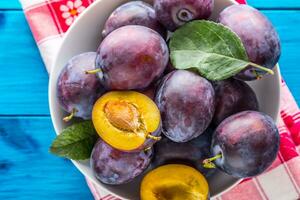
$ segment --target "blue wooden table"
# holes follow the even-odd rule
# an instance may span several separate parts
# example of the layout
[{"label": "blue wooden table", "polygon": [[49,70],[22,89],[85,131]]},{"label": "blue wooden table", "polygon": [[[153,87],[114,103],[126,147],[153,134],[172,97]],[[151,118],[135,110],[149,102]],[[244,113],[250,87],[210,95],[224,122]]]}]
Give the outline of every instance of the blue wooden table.
[{"label": "blue wooden table", "polygon": [[[57,158],[48,153],[48,148],[55,135],[49,114],[47,89],[48,83],[48,76],[45,70],[37,48],[27,25],[18,0],[0,0],[0,200],[15,199],[27,200],[62,199],[93,199],[85,183],[84,177],[77,171],[70,161]],[[283,54],[280,61],[282,73],[287,83],[294,94],[298,103],[300,103],[300,69],[299,65],[300,45],[300,1],[294,0],[249,0],[250,4],[258,8],[267,15],[276,27],[280,35],[283,48]]]}]

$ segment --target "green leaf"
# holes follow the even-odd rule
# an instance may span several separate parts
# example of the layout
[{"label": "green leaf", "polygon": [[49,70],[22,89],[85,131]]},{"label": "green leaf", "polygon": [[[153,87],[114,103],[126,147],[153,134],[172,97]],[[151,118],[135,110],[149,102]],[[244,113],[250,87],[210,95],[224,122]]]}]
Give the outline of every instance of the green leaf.
[{"label": "green leaf", "polygon": [[60,135],[58,135],[56,139],[53,142],[50,148],[50,152],[58,156],[64,157],[75,160],[84,160],[89,158],[90,156],[95,143],[96,143],[98,136],[91,121],[84,121],[70,126],[63,130]]},{"label": "green leaf", "polygon": [[223,80],[233,76],[238,73],[249,65],[254,64],[250,62],[249,63],[246,51],[240,39],[236,34],[226,27],[220,24],[214,22],[202,20],[198,20],[189,23],[180,28],[175,32],[170,41],[171,61],[175,68],[180,69],[196,69],[201,75],[210,80],[216,81],[219,80]]}]

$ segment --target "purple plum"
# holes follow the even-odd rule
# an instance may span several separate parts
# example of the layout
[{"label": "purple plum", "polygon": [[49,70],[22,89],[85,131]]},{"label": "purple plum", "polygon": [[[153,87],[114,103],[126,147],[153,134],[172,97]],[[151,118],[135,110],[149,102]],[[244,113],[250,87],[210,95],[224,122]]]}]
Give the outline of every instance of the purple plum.
[{"label": "purple plum", "polygon": [[160,141],[154,146],[154,152],[155,152],[153,160],[151,164],[151,168],[155,168],[162,165],[171,164],[183,164],[190,165],[195,168],[208,178],[216,170],[208,169],[204,168],[202,164],[203,160],[211,156],[210,149],[211,143],[211,139],[213,131],[210,127],[203,134],[196,138],[188,142],[184,143],[176,143],[172,141],[167,138],[164,138]]},{"label": "purple plum", "polygon": [[[250,61],[270,69],[273,69],[280,57],[281,53],[281,46],[279,37],[275,29],[269,20],[262,13],[255,9],[247,5],[232,5],[223,10],[220,14],[219,18],[219,22],[224,25],[228,27],[239,36],[243,43],[245,47]],[[267,72],[253,67],[247,67],[247,68],[235,76],[237,79],[249,81],[259,78]]]},{"label": "purple plum", "polygon": [[215,92],[210,82],[198,75],[192,72],[184,70],[178,70],[170,73],[165,77],[160,86],[156,95],[156,102],[161,112],[163,132],[165,136],[175,142],[187,142],[197,137],[203,133],[209,125],[213,117],[215,106]]},{"label": "purple plum", "polygon": [[99,139],[94,148],[92,152],[90,163],[94,173],[97,179],[102,182],[106,184],[113,185],[119,185],[130,182],[136,177],[142,173],[149,165],[151,161],[152,155],[153,154],[152,149],[145,151],[138,152],[134,153],[123,152],[113,148],[104,142],[103,140]]},{"label": "purple plum", "polygon": [[112,13],[107,20],[105,24],[104,29],[101,36],[105,37],[113,31],[121,27],[129,25],[138,25],[145,26],[154,30],[161,34],[164,38],[166,37],[167,33],[167,32],[162,25],[158,22],[155,11],[152,6],[147,3],[140,1],[134,1],[123,4],[115,10]]},{"label": "purple plum", "polygon": [[175,31],[179,27],[190,21],[197,19],[208,19],[212,13],[214,2],[214,0],[154,0],[154,8],[156,12],[158,20],[170,31]]},{"label": "purple plum", "polygon": [[95,67],[96,52],[88,52],[76,56],[70,59],[62,71],[58,79],[57,84],[57,97],[59,102],[61,106],[66,112],[71,113],[71,117],[73,116],[82,118],[86,120],[91,118],[91,114],[93,106],[96,100],[103,94],[104,90],[100,83],[98,77],[94,74],[85,74],[85,71]]},{"label": "purple plum", "polygon": [[214,125],[218,125],[226,118],[230,116],[239,112],[250,110],[258,111],[259,107],[258,101],[255,93],[245,82],[233,79],[230,79],[214,83],[216,99],[216,108],[213,120]]},{"label": "purple plum", "polygon": [[279,148],[280,139],[278,130],[275,123],[272,118],[262,113],[254,111],[245,111],[234,115],[224,120],[217,128],[213,135],[212,144],[212,148],[211,150],[214,156],[221,156],[221,158],[216,159],[215,162],[218,168],[228,174],[238,178],[252,177],[260,174],[266,170],[273,162],[276,158]]},{"label": "purple plum", "polygon": [[96,60],[96,68],[100,70],[98,74],[104,87],[109,90],[141,90],[146,88],[149,86],[162,75],[168,63],[169,57],[169,53],[167,45],[163,38],[156,32],[146,27],[134,25],[128,25],[120,28],[114,31],[105,38],[99,47]]}]

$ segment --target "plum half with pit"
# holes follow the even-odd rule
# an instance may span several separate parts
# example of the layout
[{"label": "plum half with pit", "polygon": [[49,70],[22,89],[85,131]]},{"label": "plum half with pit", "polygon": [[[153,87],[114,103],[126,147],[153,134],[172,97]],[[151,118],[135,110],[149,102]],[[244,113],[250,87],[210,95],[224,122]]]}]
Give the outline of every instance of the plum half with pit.
[{"label": "plum half with pit", "polygon": [[109,90],[139,90],[144,89],[151,85],[151,83],[159,78],[163,73],[168,63],[169,57],[169,53],[167,45],[163,38],[155,31],[146,27],[134,25],[128,25],[120,28],[114,31],[105,38],[98,49],[96,61],[96,71],[99,70],[98,74],[104,87]]},{"label": "plum half with pit", "polygon": [[208,19],[212,13],[214,2],[214,0],[154,0],[154,8],[156,12],[158,20],[170,31],[175,31],[179,27],[190,21],[197,19]]},{"label": "plum half with pit", "polygon": [[213,120],[215,126],[219,125],[224,119],[230,116],[239,112],[250,110],[258,111],[259,107],[258,101],[256,95],[252,89],[245,82],[233,79],[229,79],[223,81],[217,82],[214,84],[216,100],[216,108]]},{"label": "plum half with pit", "polygon": [[199,136],[204,132],[211,122],[215,109],[215,92],[210,82],[193,72],[184,70],[178,70],[170,73],[165,77],[160,86],[156,95],[156,102],[161,113],[162,121],[163,134],[174,142],[187,142]]},{"label": "plum half with pit", "polygon": [[113,185],[118,185],[130,182],[139,175],[147,168],[151,161],[152,155],[153,154],[151,149],[144,151],[133,153],[123,152],[113,148],[103,141],[100,138],[94,147],[91,156],[90,164],[97,179],[102,182],[106,184]]},{"label": "plum half with pit", "polygon": [[[232,5],[223,10],[220,14],[218,21],[222,24],[228,27],[239,36],[246,49],[249,59],[252,62],[270,69],[273,69],[280,57],[281,53],[281,46],[279,37],[275,29],[270,21],[260,12],[254,8],[247,5]],[[263,76],[266,72],[263,70],[251,67],[249,67],[244,70],[235,76],[237,79],[249,81],[254,80]]]},{"label": "plum half with pit", "polygon": [[97,132],[102,139],[111,146],[121,151],[130,152],[137,152],[152,147],[154,143],[161,139],[160,135],[161,133],[161,119],[159,110],[153,101],[145,95],[134,91],[114,91],[107,93],[97,100],[94,106],[92,114],[92,120]]},{"label": "plum half with pit", "polygon": [[58,101],[63,109],[71,115],[63,120],[68,121],[73,117],[79,117],[85,119],[90,119],[92,111],[93,105],[98,98],[103,94],[104,90],[97,76],[93,74],[86,74],[85,71],[95,67],[96,52],[88,52],[76,56],[70,59],[69,61],[63,69],[58,79],[57,84],[57,95]]},{"label": "plum half with pit", "polygon": [[112,13],[107,20],[105,24],[104,29],[101,36],[105,37],[112,32],[117,29],[124,26],[131,25],[138,25],[145,26],[154,30],[161,34],[164,38],[166,37],[167,33],[167,32],[162,25],[158,22],[155,11],[153,7],[147,3],[140,1],[134,1],[123,4],[115,10]]},{"label": "plum half with pit", "polygon": [[234,115],[224,120],[217,128],[213,135],[211,150],[214,156],[213,160],[217,167],[226,173],[235,177],[241,178],[257,176],[266,170],[273,162],[275,160],[279,150],[279,146],[280,138],[278,130],[275,123],[272,118],[262,113],[254,111],[245,111]]},{"label": "plum half with pit", "polygon": [[205,176],[208,177],[213,174],[215,170],[204,168],[202,164],[203,160],[211,156],[210,149],[211,145],[211,141],[213,129],[209,128],[203,134],[196,138],[188,142],[184,143],[176,143],[165,137],[162,140],[155,144],[154,149],[155,153],[151,164],[151,168],[155,168],[167,164],[182,164],[189,165],[195,168],[199,171]]}]

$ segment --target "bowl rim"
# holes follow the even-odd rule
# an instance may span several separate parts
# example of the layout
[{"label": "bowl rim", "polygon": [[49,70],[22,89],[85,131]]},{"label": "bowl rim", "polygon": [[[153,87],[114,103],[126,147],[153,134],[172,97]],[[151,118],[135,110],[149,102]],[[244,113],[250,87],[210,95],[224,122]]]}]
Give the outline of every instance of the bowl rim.
[{"label": "bowl rim", "polygon": [[[52,108],[53,102],[52,94],[51,91],[51,87],[53,84],[53,78],[51,78],[51,73],[52,75],[55,70],[55,66],[57,65],[57,61],[59,56],[59,54],[63,48],[65,41],[66,43],[66,39],[73,31],[73,30],[77,28],[77,24],[81,21],[81,19],[88,15],[90,10],[92,10],[100,4],[101,4],[103,0],[97,0],[90,5],[86,9],[76,20],[69,28],[65,34],[64,35],[61,43],[57,51],[54,55],[53,60],[54,61],[51,66],[49,82],[48,87],[48,98],[50,114],[52,124],[54,128],[56,136],[57,135],[59,135],[59,131],[56,123],[55,123],[53,118],[54,114],[54,109]],[[91,182],[93,184],[92,187],[98,186],[99,188],[109,194],[111,194],[118,198],[126,200],[125,199],[125,198],[115,193],[104,187],[103,187],[96,181],[90,178],[86,175],[85,174],[84,170],[79,166],[79,162],[74,160],[70,160],[85,178],[86,180]],[[277,115],[275,119],[274,119],[276,123],[277,123],[279,119],[280,104],[281,84],[280,86],[281,80],[281,75],[280,71],[279,64],[276,64],[275,68],[272,70],[277,71],[278,75],[276,76],[277,80],[276,82],[277,84],[279,94],[277,99],[276,100],[278,103],[277,109],[276,111]],[[237,178],[235,182],[231,185],[226,187],[223,191],[211,196],[211,198],[216,198],[222,195],[230,190],[236,186],[241,182],[244,180],[241,178]],[[234,0],[226,0],[232,3],[232,5],[238,5],[239,3]]]}]

